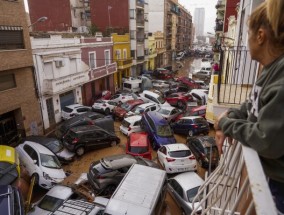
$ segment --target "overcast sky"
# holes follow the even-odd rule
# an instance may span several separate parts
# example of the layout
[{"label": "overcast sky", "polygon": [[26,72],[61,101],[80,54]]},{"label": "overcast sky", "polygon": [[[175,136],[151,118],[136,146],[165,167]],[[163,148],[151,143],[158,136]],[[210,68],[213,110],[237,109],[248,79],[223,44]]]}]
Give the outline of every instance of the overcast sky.
[{"label": "overcast sky", "polygon": [[204,30],[205,36],[207,32],[210,32],[215,34],[214,31],[216,15],[216,9],[215,7],[217,3],[217,0],[178,0],[180,4],[184,6],[187,10],[189,10],[193,18],[194,16],[194,9],[197,8],[205,8],[205,17]]}]

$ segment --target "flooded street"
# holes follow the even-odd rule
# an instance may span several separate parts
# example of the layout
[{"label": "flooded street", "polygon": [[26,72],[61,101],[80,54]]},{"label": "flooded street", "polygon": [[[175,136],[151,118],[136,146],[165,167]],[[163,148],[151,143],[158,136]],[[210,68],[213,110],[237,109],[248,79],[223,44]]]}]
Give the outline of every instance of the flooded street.
[{"label": "flooded street", "polygon": [[[116,135],[121,139],[120,144],[116,146],[88,152],[81,157],[76,159],[75,161],[67,165],[64,165],[63,167],[65,171],[71,173],[70,177],[78,178],[82,173],[87,173],[92,162],[93,162],[107,156],[119,154],[125,154],[125,145],[127,141],[127,137],[119,131],[120,121],[115,121],[115,131]],[[167,194],[165,202],[165,206],[164,210],[163,215],[177,215],[182,213],[180,209],[173,200],[169,194]],[[179,69],[178,76],[188,76],[189,69],[193,61],[193,58],[187,58],[179,63],[175,63],[172,68],[176,68],[177,66],[182,64],[183,67]],[[33,202],[37,201],[46,191],[38,188],[36,188],[33,198]],[[176,135],[175,133],[175,137],[178,143],[186,143],[186,137],[181,135]],[[198,168],[198,173],[203,179],[205,174],[205,170],[199,167]],[[157,162],[157,155],[156,151],[152,150],[152,155],[153,161]],[[214,132],[212,129],[209,134],[210,136],[214,136]],[[168,177],[172,177],[169,174]]]}]

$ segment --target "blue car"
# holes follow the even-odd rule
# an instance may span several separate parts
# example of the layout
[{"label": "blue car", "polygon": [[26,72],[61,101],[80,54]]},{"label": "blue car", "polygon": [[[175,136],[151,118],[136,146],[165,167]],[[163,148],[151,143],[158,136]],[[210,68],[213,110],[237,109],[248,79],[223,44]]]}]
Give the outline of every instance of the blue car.
[{"label": "blue car", "polygon": [[151,111],[143,114],[141,121],[141,127],[148,133],[150,140],[153,149],[159,149],[161,146],[169,144],[176,143],[176,140],[169,124],[162,116],[162,115],[156,112]]},{"label": "blue car", "polygon": [[191,137],[195,135],[202,134],[207,135],[209,132],[209,125],[207,121],[202,117],[198,116],[190,116],[188,117],[183,117],[181,118],[176,122],[172,124],[171,125],[172,128],[174,132],[175,133],[187,135]]}]

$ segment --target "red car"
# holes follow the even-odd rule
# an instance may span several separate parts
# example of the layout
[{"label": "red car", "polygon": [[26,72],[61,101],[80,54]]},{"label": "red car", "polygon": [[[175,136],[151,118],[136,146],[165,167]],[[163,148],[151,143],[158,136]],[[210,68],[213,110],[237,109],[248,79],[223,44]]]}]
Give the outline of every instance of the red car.
[{"label": "red car", "polygon": [[126,154],[129,154],[133,156],[140,156],[151,160],[152,158],[151,152],[150,143],[148,136],[149,135],[145,132],[141,132],[139,133],[131,133],[129,136],[126,146]]},{"label": "red car", "polygon": [[153,72],[153,76],[157,78],[157,79],[166,80],[173,79],[174,77],[173,73],[170,71],[166,69],[162,68],[159,68]]},{"label": "red car", "polygon": [[176,92],[178,93],[173,93],[167,96],[165,99],[170,105],[176,106],[180,108],[181,108],[189,101],[193,101],[192,95],[183,93],[184,92]]},{"label": "red car", "polygon": [[117,118],[119,118],[121,120],[123,119],[127,112],[132,111],[135,107],[144,103],[144,101],[139,99],[135,100],[129,100],[121,105],[122,106],[118,106],[113,109],[113,115],[114,119]]},{"label": "red car", "polygon": [[199,89],[200,87],[199,83],[198,85],[193,79],[183,76],[185,77],[180,77],[176,80],[179,82],[186,85],[192,89]]},{"label": "red car", "polygon": [[202,105],[204,106],[198,106],[193,108],[189,108],[183,112],[175,118],[175,122],[179,120],[180,118],[190,116],[200,116],[204,118],[205,118],[206,112],[206,105]]}]

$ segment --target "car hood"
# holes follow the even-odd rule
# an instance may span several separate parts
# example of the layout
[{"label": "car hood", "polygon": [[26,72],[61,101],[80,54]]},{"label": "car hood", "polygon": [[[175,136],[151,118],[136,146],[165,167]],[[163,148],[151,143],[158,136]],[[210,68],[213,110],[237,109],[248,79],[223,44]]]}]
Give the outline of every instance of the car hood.
[{"label": "car hood", "polygon": [[61,169],[57,169],[49,168],[42,166],[42,171],[46,173],[54,180],[58,183],[62,181],[63,181],[63,180],[66,176],[66,175],[62,168]]},{"label": "car hood", "polygon": [[120,107],[116,107],[115,109],[115,113],[121,114],[125,114],[126,112],[126,110]]},{"label": "car hood", "polygon": [[57,157],[61,158],[68,161],[68,160],[72,160],[72,159],[75,155],[75,153],[68,151],[66,148],[62,148],[64,149],[60,151],[61,152],[56,153]]},{"label": "car hood", "polygon": [[170,106],[171,108],[171,105],[166,101],[162,104],[159,105],[164,106]]}]

